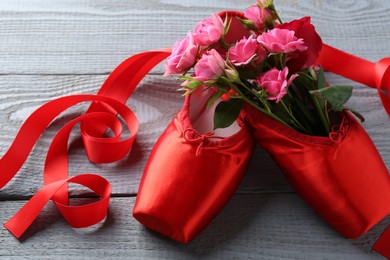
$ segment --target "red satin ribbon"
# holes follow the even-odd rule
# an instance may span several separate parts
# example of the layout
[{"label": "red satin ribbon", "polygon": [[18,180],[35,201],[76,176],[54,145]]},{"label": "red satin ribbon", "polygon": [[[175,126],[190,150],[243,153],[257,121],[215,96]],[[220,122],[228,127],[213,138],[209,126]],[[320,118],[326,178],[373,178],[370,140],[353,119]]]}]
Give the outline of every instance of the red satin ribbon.
[{"label": "red satin ribbon", "polygon": [[[15,175],[27,158],[34,145],[42,133],[54,118],[68,108],[81,102],[90,101],[94,102],[85,114],[72,120],[61,129],[54,138],[48,152],[44,169],[44,187],[37,192],[4,226],[19,239],[51,198],[63,216],[70,225],[77,228],[90,226],[99,222],[106,217],[111,190],[111,186],[107,180],[97,175],[89,174],[83,174],[68,178],[68,139],[73,126],[80,122],[82,136],[87,155],[89,160],[96,163],[104,163],[116,161],[124,157],[130,150],[138,130],[138,122],[136,116],[124,103],[130,96],[141,79],[156,65],[170,54],[170,49],[165,50],[146,52],[135,55],[121,63],[109,76],[99,91],[97,95],[76,95],[59,98],[45,104],[36,110],[23,124],[9,149],[0,160],[1,175],[0,180],[0,188],[4,187]],[[71,182],[86,186],[97,194],[101,199],[96,202],[80,206],[68,206],[68,186]],[[130,132],[130,136],[121,141],[122,123],[116,118],[117,113],[121,116]],[[114,136],[109,138],[102,138],[107,129],[111,129]]]},{"label": "red satin ribbon", "polygon": [[375,63],[350,54],[337,49],[324,43],[319,57],[317,63],[321,65],[324,69],[345,77],[373,88],[377,89],[386,112],[390,115],[390,58],[385,58]]},{"label": "red satin ribbon", "polygon": [[[131,147],[138,130],[138,122],[133,112],[124,104],[140,81],[153,67],[164,59],[170,54],[170,49],[158,51],[146,52],[135,55],[124,61],[112,72],[96,95],[77,95],[64,97],[48,102],[33,113],[22,126],[10,148],[0,160],[0,188],[4,187],[14,176],[23,164],[37,140],[45,129],[56,116],[71,106],[86,101],[94,101],[87,113],[71,121],[58,132],[49,149],[45,163],[44,174],[44,180],[45,186],[34,195],[17,214],[12,217],[4,226],[16,237],[20,237],[38,215],[46,203],[51,199],[69,224],[74,227],[85,227],[98,223],[106,217],[111,190],[111,186],[107,180],[97,175],[89,174],[83,174],[68,178],[67,145],[70,131],[76,123],[81,122],[81,131],[88,158],[91,162],[100,163],[111,162],[121,159],[127,154]],[[322,65],[324,69],[378,89],[385,109],[390,115],[390,104],[388,94],[390,86],[390,58],[384,59],[376,64],[346,53],[324,44],[318,63]],[[101,198],[98,202],[76,207],[68,205],[68,189],[67,185],[72,182],[83,185],[91,189]],[[390,227],[375,245],[373,249],[390,258]],[[116,118],[117,114],[121,115],[130,131],[132,136],[124,140],[120,139],[122,127],[120,122]],[[114,137],[102,138],[102,136],[109,127],[114,132]]]}]

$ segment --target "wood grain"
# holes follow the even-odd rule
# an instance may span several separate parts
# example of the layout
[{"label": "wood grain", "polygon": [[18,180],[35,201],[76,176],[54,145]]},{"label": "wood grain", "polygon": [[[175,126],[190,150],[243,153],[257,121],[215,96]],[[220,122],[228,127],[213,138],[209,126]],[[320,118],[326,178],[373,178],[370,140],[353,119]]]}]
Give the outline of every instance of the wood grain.
[{"label": "wood grain", "polygon": [[[262,259],[384,259],[377,254],[370,252],[370,247],[378,236],[378,229],[376,233],[370,232],[358,240],[354,241],[348,240],[340,236],[326,224],[295,194],[254,194],[250,195],[236,195],[227,206],[217,217],[202,234],[188,245],[180,244],[146,229],[131,217],[131,212],[134,202],[134,198],[113,198],[110,207],[109,214],[106,221],[87,229],[73,229],[67,225],[57,212],[54,206],[50,203],[22,238],[22,243],[15,239],[4,228],[0,232],[0,240],[2,244],[0,255],[4,257],[21,257],[31,259],[56,258],[114,258],[112,257],[139,259]],[[8,218],[21,206],[23,202],[1,202],[0,207],[3,217]],[[384,229],[384,224],[390,224],[390,219],[386,219],[379,228],[379,232]]]},{"label": "wood grain", "polygon": [[[0,229],[0,257],[33,259],[68,258],[103,258],[218,259],[382,259],[378,254],[370,253],[370,247],[390,222],[389,218],[357,240],[351,241],[340,236],[299,199],[269,155],[260,148],[256,150],[248,173],[232,201],[203,234],[188,246],[180,245],[145,229],[130,216],[143,169],[155,141],[182,105],[182,99],[176,90],[178,86],[175,78],[162,78],[163,68],[161,64],[145,78],[127,103],[137,113],[141,128],[131,155],[119,162],[105,165],[92,164],[86,159],[77,127],[72,135],[69,171],[72,175],[85,172],[99,173],[113,184],[113,197],[107,221],[93,228],[75,231],[66,224],[50,204],[20,242],[12,237],[4,228]],[[15,0],[1,0],[0,8],[0,155],[4,154],[22,123],[32,111],[45,102],[59,96],[80,93],[96,93],[107,76],[122,60],[138,52],[170,46],[194,27],[197,21],[223,9],[237,9],[242,11],[255,0],[146,0],[86,0],[41,0],[37,1]],[[390,2],[386,0],[274,0],[285,21],[309,15],[325,42],[349,52],[373,61],[390,55]],[[86,110],[87,103],[69,110],[56,119],[37,143],[26,163],[10,184],[0,191],[0,215],[2,223],[9,218],[43,185],[42,174],[43,164],[50,141],[63,124]],[[375,143],[388,169],[390,165],[390,123],[375,90],[332,74],[327,73],[329,83],[354,85],[355,90],[349,105],[360,111],[367,118],[363,125]],[[73,195],[87,196],[84,190],[75,187],[71,189]]]},{"label": "wood grain", "polygon": [[[122,0],[110,1],[49,1],[44,1],[2,0],[0,10],[0,38],[2,42],[0,46],[0,74],[107,74],[121,61],[133,54],[143,51],[162,48],[171,46],[176,40],[185,36],[188,30],[192,30],[197,21],[223,9],[233,9],[242,10],[252,4],[252,0],[193,1],[171,0],[131,1]],[[334,46],[374,61],[390,54],[388,43],[390,39],[388,0],[375,0],[365,1],[353,0],[345,1],[279,0],[275,2],[285,21],[310,15],[324,41]],[[161,67],[157,71],[161,73]]]}]

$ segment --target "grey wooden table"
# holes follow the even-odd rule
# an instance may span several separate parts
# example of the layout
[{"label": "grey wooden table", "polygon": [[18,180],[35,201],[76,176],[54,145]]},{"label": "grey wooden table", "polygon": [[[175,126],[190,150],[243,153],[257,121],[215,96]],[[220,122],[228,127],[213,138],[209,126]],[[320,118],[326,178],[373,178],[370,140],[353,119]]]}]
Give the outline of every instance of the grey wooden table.
[{"label": "grey wooden table", "polygon": [[[113,184],[113,192],[108,216],[105,222],[92,228],[78,230],[68,226],[50,202],[22,239],[17,241],[4,227],[0,229],[0,256],[8,258],[120,258],[155,258],[180,259],[195,258],[224,259],[228,258],[243,259],[383,259],[380,255],[369,251],[372,245],[390,221],[389,218],[357,240],[346,240],[326,224],[294,192],[270,157],[261,148],[257,149],[246,177],[233,199],[204,232],[189,245],[182,245],[149,231],[132,218],[131,213],[143,169],[153,144],[183,103],[174,78],[163,78],[161,64],[144,79],[127,104],[134,109],[141,123],[141,129],[131,155],[119,162],[106,165],[94,165],[87,160],[77,131],[72,136],[70,162],[71,174],[91,172],[101,174]],[[138,52],[170,46],[194,27],[196,22],[223,9],[245,10],[254,0],[128,0],[48,1],[0,0],[0,155],[4,154],[22,123],[35,108],[56,97],[78,93],[96,93],[106,77],[122,60]],[[326,43],[373,61],[390,55],[390,0],[274,0],[285,21],[309,15]],[[12,182],[0,191],[0,221],[5,222],[43,185],[42,172],[45,155],[52,137],[65,122],[81,113],[87,106],[78,106],[61,115],[39,140],[26,163]],[[332,74],[326,74],[331,83],[351,84],[356,87],[350,105],[363,113],[367,120],[363,125],[374,141],[387,166],[390,166],[390,120],[383,109],[375,90]],[[83,190],[75,186],[71,194],[83,197]]]}]

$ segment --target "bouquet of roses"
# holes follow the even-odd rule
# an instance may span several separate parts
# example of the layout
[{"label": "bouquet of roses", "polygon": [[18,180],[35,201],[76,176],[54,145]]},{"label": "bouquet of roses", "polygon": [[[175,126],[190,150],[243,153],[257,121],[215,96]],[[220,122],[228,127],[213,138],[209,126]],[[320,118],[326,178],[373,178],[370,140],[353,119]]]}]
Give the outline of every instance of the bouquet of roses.
[{"label": "bouquet of roses", "polygon": [[[234,18],[227,18],[223,21],[221,17],[217,14],[197,24],[194,31],[188,33],[185,39],[177,41],[167,62],[165,75],[174,74],[183,74],[180,78],[186,81],[180,86],[188,94],[205,85],[216,92],[209,100],[209,107],[220,98],[224,101],[219,103],[215,111],[214,128],[226,127],[232,124],[237,118],[245,102],[277,121],[298,131],[305,134],[320,136],[327,136],[331,131],[332,126],[341,123],[337,113],[347,109],[353,112],[363,121],[363,117],[358,113],[345,106],[352,93],[352,87],[341,85],[327,85],[322,69],[314,67],[323,44],[308,16],[288,23],[282,23],[280,18],[271,0],[259,0],[256,4],[248,8],[242,17],[236,17],[243,26],[238,30],[235,24],[233,33],[231,26]],[[191,69],[195,70],[190,76],[186,75]]]},{"label": "bouquet of roses", "polygon": [[[260,146],[270,153],[291,184],[307,203],[317,211],[330,225],[349,238],[356,238],[368,230],[389,213],[390,189],[390,180],[387,168],[370,138],[352,114],[364,121],[363,116],[345,105],[352,93],[352,86],[329,85],[325,79],[323,71],[318,61],[325,60],[326,66],[334,68],[331,57],[319,59],[322,46],[330,53],[338,52],[334,62],[340,62],[340,57],[351,59],[358,66],[357,58],[324,45],[308,17],[283,23],[271,0],[259,0],[243,13],[235,11],[225,11],[203,20],[182,40],[177,41],[167,61],[165,75],[180,74],[181,87],[187,97],[201,91],[213,94],[196,96],[206,99],[207,107],[214,111],[214,130],[228,128],[234,123],[248,126]],[[204,180],[199,180],[199,192],[204,193],[204,202],[196,201],[199,205],[193,214],[197,215],[206,208],[212,209],[214,204],[220,207],[197,225],[192,225],[190,234],[184,240],[161,228],[153,221],[143,220],[146,225],[178,240],[187,242],[199,233],[221,208],[219,193],[233,194],[234,183],[240,180],[218,172],[224,169],[204,167],[208,174]],[[175,194],[162,203],[158,213],[154,208],[149,209],[136,205],[135,216],[155,211],[153,217],[165,215],[160,212],[171,206]],[[139,202],[146,194],[145,190],[155,191],[156,185],[149,185],[157,177],[148,169],[141,184]],[[180,188],[189,194],[180,205],[192,204],[190,192],[194,194],[195,184]],[[205,134],[197,133],[193,141],[201,142],[200,147],[213,136],[214,131]],[[190,223],[195,223],[190,215],[180,219],[183,223],[176,231],[188,228]],[[214,178],[209,192],[204,192],[202,183],[212,183],[207,178]],[[352,75],[355,68],[339,69],[340,74]],[[225,158],[223,163],[229,162],[243,150],[230,154],[230,158]],[[181,180],[180,185],[186,182],[180,171],[175,177]],[[380,75],[385,75],[385,66],[379,66]],[[218,187],[218,182],[231,183],[225,187]],[[193,172],[189,178],[196,179],[197,173]],[[173,216],[168,222],[174,226]],[[162,194],[169,189],[161,188]],[[364,62],[370,69],[371,63]],[[226,195],[222,201],[227,202]],[[387,242],[382,238],[382,244]]]}]

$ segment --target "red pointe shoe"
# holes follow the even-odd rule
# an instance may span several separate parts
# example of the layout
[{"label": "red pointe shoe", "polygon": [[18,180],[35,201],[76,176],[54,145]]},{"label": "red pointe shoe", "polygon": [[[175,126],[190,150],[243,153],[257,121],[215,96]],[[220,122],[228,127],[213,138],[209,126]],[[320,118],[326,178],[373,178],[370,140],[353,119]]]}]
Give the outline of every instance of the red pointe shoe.
[{"label": "red pointe shoe", "polygon": [[339,232],[349,238],[356,238],[364,233],[390,213],[390,177],[387,168],[370,138],[364,129],[350,113],[344,113],[342,123],[330,133],[328,137],[311,136],[300,133],[274,120],[253,108],[248,106],[246,110],[248,123],[252,126],[256,139],[261,146],[270,153],[285,175],[290,183],[305,201],[313,208],[332,226]]},{"label": "red pointe shoe", "polygon": [[252,156],[254,145],[254,140],[243,121],[239,119],[230,127],[213,131],[213,118],[215,106],[211,108],[206,108],[207,101],[210,96],[210,91],[203,91],[199,89],[190,95],[186,96],[183,108],[168,126],[155,145],[145,168],[134,208],[133,215],[137,220],[147,227],[182,243],[188,243],[206,227],[228,202],[238,187],[248,167],[249,160]]}]

